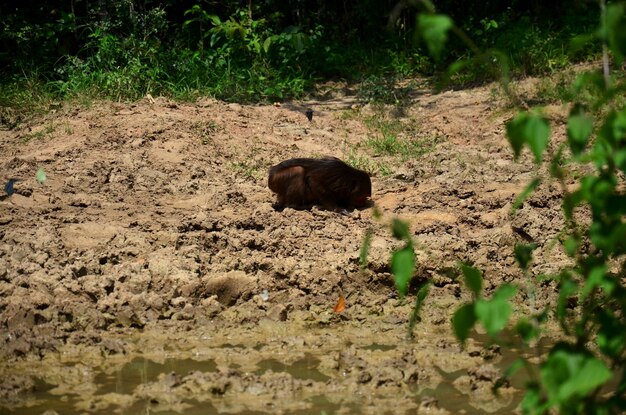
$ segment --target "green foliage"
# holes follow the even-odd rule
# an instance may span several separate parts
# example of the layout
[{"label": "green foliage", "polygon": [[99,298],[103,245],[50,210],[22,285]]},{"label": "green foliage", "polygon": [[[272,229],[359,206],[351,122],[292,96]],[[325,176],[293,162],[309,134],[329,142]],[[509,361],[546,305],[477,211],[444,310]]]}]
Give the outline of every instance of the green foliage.
[{"label": "green foliage", "polygon": [[510,316],[512,312],[512,308],[509,302],[510,298],[516,293],[516,288],[508,284],[504,284],[495,291],[490,299],[486,299],[482,298],[482,273],[477,269],[467,264],[462,263],[460,267],[467,286],[473,294],[473,301],[462,306],[454,313],[452,320],[452,325],[457,338],[464,343],[476,323],[480,323],[490,336],[495,337],[507,324]]},{"label": "green foliage", "polygon": [[453,23],[449,16],[433,14],[417,14],[417,25],[418,31],[425,42],[429,51],[436,59],[440,58],[442,52],[448,37],[448,31],[453,28]]},{"label": "green foliage", "polygon": [[593,129],[593,121],[590,116],[586,115],[581,106],[574,106],[571,111],[567,123],[567,132],[568,144],[574,156],[579,156],[583,151],[587,145],[589,139]]},{"label": "green foliage", "polygon": [[395,119],[388,120],[383,116],[375,116],[370,118],[366,119],[366,124],[374,135],[367,139],[366,144],[373,151],[375,156],[387,156],[398,157],[402,162],[411,159],[415,160],[433,149],[436,139],[426,139],[418,137],[415,125],[409,123],[407,124]]},{"label": "green foliage", "polygon": [[363,243],[362,243],[359,255],[359,264],[361,268],[365,268],[368,262],[367,259],[369,252],[370,247],[373,234],[373,231],[370,229],[368,229],[364,237]]},{"label": "green foliage", "polygon": [[460,267],[462,272],[465,279],[465,283],[473,294],[475,298],[479,298],[482,294],[482,276],[481,272],[477,269],[466,264],[461,264]]},{"label": "green foliage", "polygon": [[580,350],[567,343],[560,343],[553,347],[540,370],[541,383],[547,393],[547,401],[531,409],[536,409],[542,412],[551,407],[559,407],[563,413],[587,413],[584,398],[589,395],[593,395],[595,390],[611,378],[612,374],[603,362],[584,349]]},{"label": "green foliage", "polygon": [[39,168],[36,173],[36,179],[40,184],[44,184],[47,178],[46,174],[43,168]]},{"label": "green foliage", "polygon": [[475,306],[474,302],[469,304],[465,304],[456,310],[452,318],[452,324],[454,332],[458,340],[463,344],[469,336],[470,331],[472,330],[477,320],[477,317],[475,311]]},{"label": "green foliage", "polygon": [[[626,289],[623,284],[625,276],[626,232],[626,109],[623,80],[591,72],[578,75],[568,90],[571,110],[567,119],[567,141],[552,152],[548,152],[551,129],[549,120],[536,111],[526,107],[507,123],[506,133],[517,160],[525,146],[530,149],[537,165],[547,165],[546,174],[535,177],[513,204],[513,213],[541,183],[552,180],[560,184],[563,194],[562,207],[567,225],[562,241],[564,249],[574,262],[572,266],[566,266],[556,275],[544,277],[558,281],[558,299],[555,308],[536,313],[534,302],[534,289],[529,268],[536,244],[517,244],[514,250],[515,258],[529,282],[527,288],[531,314],[517,320],[515,331],[525,346],[540,336],[542,326],[550,314],[555,317],[567,339],[554,345],[548,354],[540,357],[539,373],[534,372],[528,359],[520,356],[506,373],[510,376],[522,367],[529,368],[530,377],[521,407],[524,413],[602,414],[619,413],[626,407],[624,396],[626,388]],[[452,318],[452,327],[459,341],[465,342],[477,322],[495,339],[506,328],[513,310],[510,301],[517,291],[516,286],[504,284],[495,290],[489,300],[482,297],[482,274],[476,269],[463,263],[460,267],[473,299],[457,309]],[[617,63],[626,57],[626,6],[624,2],[616,2],[608,5],[595,39],[603,41]],[[440,23],[439,32],[453,30],[474,52],[481,53],[464,33],[448,24]],[[566,164],[583,166],[594,165],[596,170],[570,177],[567,170],[561,167]],[[507,94],[515,98],[508,86],[505,68],[502,72],[502,84]],[[534,36],[531,24],[521,37],[523,41]],[[573,192],[568,184],[574,179],[579,181]],[[490,24],[489,29],[497,29],[502,26]],[[481,56],[502,56],[491,52]],[[431,52],[440,52],[434,47],[430,46]],[[436,38],[441,42],[443,38],[440,33]],[[504,65],[506,59],[497,62]],[[591,214],[584,218],[585,211]]]},{"label": "green foliage", "polygon": [[415,267],[415,256],[412,244],[407,244],[404,248],[393,251],[391,259],[391,268],[394,278],[397,290],[404,297],[408,291],[408,286],[413,274]]},{"label": "green foliage", "polygon": [[518,158],[524,145],[528,145],[534,155],[537,162],[540,163],[544,152],[548,144],[550,129],[547,119],[537,114],[533,114],[526,112],[520,112],[513,120],[507,123],[507,136],[512,147],[516,158]]},{"label": "green foliage", "polygon": [[[402,85],[400,80],[422,73],[437,73],[441,67],[423,52],[427,48],[444,63],[459,62],[452,81],[464,83],[486,80],[492,73],[495,62],[472,58],[471,51],[457,43],[446,41],[451,31],[457,30],[447,16],[433,13],[409,20],[404,12],[386,26],[379,17],[389,15],[391,5],[386,1],[373,0],[347,7],[340,2],[325,2],[309,5],[304,2],[252,2],[244,9],[239,1],[182,3],[169,0],[146,2],[122,0],[115,2],[57,2],[30,3],[18,6],[0,5],[0,87],[0,100],[16,105],[14,89],[28,88],[21,95],[26,109],[46,107],[32,98],[56,99],[81,96],[133,101],[147,93],[191,100],[206,95],[230,101],[267,101],[300,98],[317,81],[343,79],[363,82],[358,95],[367,102],[403,105],[409,102],[408,91],[412,85]],[[567,10],[562,26],[545,24],[545,20],[531,18],[526,6],[518,4],[471,2],[460,10],[457,4],[443,1],[447,8],[463,14],[468,30],[487,48],[505,45],[516,74],[541,73],[567,66],[570,57],[565,50],[570,38],[585,32],[585,23],[594,15]],[[621,50],[620,33],[624,10],[610,5],[607,11],[607,27],[603,30],[616,55]],[[578,56],[585,60],[591,43],[579,36]],[[424,40],[424,46],[413,41],[417,34]]]},{"label": "green foliage", "polygon": [[415,303],[409,320],[408,333],[408,338],[412,340],[414,333],[414,329],[417,323],[421,320],[419,315],[429,291],[431,283],[432,282],[428,281],[419,289],[416,295]]},{"label": "green foliage", "polygon": [[541,178],[537,177],[532,180],[516,198],[513,204],[511,210],[513,214],[521,207],[524,202],[536,189],[541,183]]},{"label": "green foliage", "polygon": [[363,155],[359,154],[355,151],[351,149],[347,157],[347,163],[356,168],[367,172],[372,175],[389,176],[392,172],[391,168],[386,164],[380,161],[375,161],[368,157]]},{"label": "green foliage", "polygon": [[413,90],[415,86],[411,83],[401,87],[397,85],[399,80],[397,76],[382,76],[373,74],[363,80],[358,87],[357,96],[359,100],[365,103],[401,105],[406,106],[410,100],[409,92]]},{"label": "green foliage", "polygon": [[617,62],[623,61],[626,56],[626,5],[622,2],[617,2],[608,5],[606,8],[606,14],[599,31],[599,36],[608,46]]},{"label": "green foliage", "polygon": [[516,260],[518,264],[523,270],[527,270],[532,259],[532,255],[533,251],[537,248],[537,245],[533,243],[534,244],[516,244],[514,248],[514,255]]},{"label": "green foliage", "polygon": [[393,252],[391,258],[391,267],[397,289],[401,296],[407,295],[409,283],[413,276],[415,271],[415,255],[412,238],[409,227],[407,223],[398,219],[394,219],[392,223],[392,233],[395,238],[404,242],[404,247]]}]

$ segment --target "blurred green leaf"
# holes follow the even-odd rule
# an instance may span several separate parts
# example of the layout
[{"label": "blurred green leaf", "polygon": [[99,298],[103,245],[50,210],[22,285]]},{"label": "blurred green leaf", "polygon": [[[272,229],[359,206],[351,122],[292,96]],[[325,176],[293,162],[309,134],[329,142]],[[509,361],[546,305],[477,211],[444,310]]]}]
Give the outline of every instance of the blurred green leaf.
[{"label": "blurred green leaf", "polygon": [[539,329],[537,325],[533,321],[526,318],[522,318],[516,323],[515,328],[516,331],[526,344],[536,339],[539,335]]},{"label": "blurred green leaf", "polygon": [[575,256],[579,248],[580,244],[580,240],[578,237],[572,235],[572,236],[568,237],[563,243],[563,245],[565,249],[568,256],[573,257]]},{"label": "blurred green leaf", "polygon": [[365,234],[363,242],[360,250],[359,257],[359,264],[361,268],[366,268],[368,261],[368,255],[371,244],[373,233],[372,229],[368,229]]},{"label": "blurred green leaf", "polygon": [[612,310],[609,309],[599,310],[599,316],[600,328],[598,332],[597,343],[599,348],[604,354],[613,358],[620,358],[623,354],[626,347],[626,329],[624,326],[623,319],[617,318]]},{"label": "blurred green leaf", "polygon": [[496,336],[501,330],[505,328],[512,310],[509,300],[516,292],[516,288],[506,283],[497,289],[490,300],[478,300],[475,305],[475,312],[476,316],[490,336]]},{"label": "blurred green leaf", "polygon": [[46,174],[43,168],[39,168],[37,171],[36,176],[37,181],[41,184],[43,184],[46,180]]},{"label": "blurred green leaf", "polygon": [[409,282],[413,276],[415,265],[415,255],[412,246],[405,246],[403,249],[393,252],[391,262],[391,268],[394,275],[395,283],[399,293],[403,296],[407,294]]},{"label": "blurred green leaf", "polygon": [[526,385],[526,392],[522,401],[520,405],[523,413],[526,414],[542,414],[547,409],[547,405],[543,401],[540,391],[540,385],[536,382],[531,382]]},{"label": "blurred green leaf", "polygon": [[588,142],[590,136],[593,130],[593,120],[580,109],[577,109],[572,111],[568,119],[567,126],[567,131],[568,143],[573,154],[577,157],[584,150]]},{"label": "blurred green leaf", "polygon": [[557,345],[552,350],[540,370],[542,382],[548,393],[549,400],[558,406],[562,406],[572,399],[581,398],[588,394],[611,378],[611,372],[602,361],[585,352],[578,351],[568,345]]},{"label": "blurred green leaf", "polygon": [[392,222],[392,233],[395,238],[401,240],[410,241],[411,237],[408,223],[404,221],[394,218]]},{"label": "blurred green leaf", "polygon": [[448,32],[453,26],[453,21],[449,16],[436,14],[418,14],[417,19],[417,25],[419,33],[424,40],[430,53],[434,58],[438,59],[441,55],[448,37]]},{"label": "blurred green leaf", "polygon": [[560,282],[559,297],[557,302],[556,313],[557,318],[565,325],[565,319],[567,316],[567,310],[569,303],[569,299],[577,293],[578,289],[578,285],[574,282],[569,274],[565,271],[563,271],[560,276]]},{"label": "blurred green leaf", "polygon": [[537,244],[531,243],[533,244],[516,244],[514,248],[514,252],[515,258],[518,263],[523,270],[527,270],[528,266],[532,259],[532,255],[533,251],[537,248]]},{"label": "blurred green leaf", "polygon": [[415,304],[413,308],[409,322],[409,337],[413,337],[413,331],[415,326],[420,319],[419,315],[425,299],[428,294],[430,288],[431,282],[429,281],[422,286],[418,291],[416,298]]},{"label": "blurred green leaf", "polygon": [[525,112],[521,112],[512,120],[507,123],[507,136],[514,151],[515,158],[518,158],[524,145],[528,145],[535,157],[536,162],[540,163],[542,159],[543,153],[548,144],[550,132],[550,128],[547,119],[538,115]]},{"label": "blurred green leaf", "polygon": [[580,294],[582,300],[586,299],[596,288],[600,287],[603,283],[606,272],[606,265],[594,267],[589,273]]},{"label": "blurred green leaf", "polygon": [[468,337],[470,332],[474,325],[477,320],[473,303],[471,304],[466,304],[457,309],[453,316],[452,321],[453,328],[456,336],[458,340],[463,344]]},{"label": "blurred green leaf", "polygon": [[618,3],[612,3],[606,6],[606,17],[602,28],[602,32],[617,63],[619,65],[626,55],[626,28],[625,5],[619,1]]},{"label": "blurred green leaf", "polygon": [[476,298],[480,298],[482,291],[482,276],[481,272],[477,269],[465,263],[461,263],[460,267],[465,279],[465,281],[468,287],[473,293]]},{"label": "blurred green leaf", "polygon": [[542,181],[540,177],[537,177],[532,180],[516,198],[513,204],[511,209],[513,213],[517,211],[521,206],[524,202],[536,189],[540,185]]}]

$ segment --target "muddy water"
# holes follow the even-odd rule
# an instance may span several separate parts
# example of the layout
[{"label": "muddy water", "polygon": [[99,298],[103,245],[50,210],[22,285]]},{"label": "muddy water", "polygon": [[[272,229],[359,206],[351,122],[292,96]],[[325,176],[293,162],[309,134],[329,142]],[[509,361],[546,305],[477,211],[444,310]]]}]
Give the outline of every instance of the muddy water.
[{"label": "muddy water", "polygon": [[[336,327],[322,329],[300,324],[269,324],[246,331],[251,337],[231,332],[189,331],[185,342],[170,337],[173,333],[145,333],[141,335],[120,336],[110,341],[125,341],[122,353],[104,357],[98,348],[63,349],[60,355],[40,361],[22,362],[8,370],[30,376],[34,382],[28,390],[22,391],[18,402],[1,413],[22,414],[77,414],[134,414],[138,413],[185,414],[227,413],[240,414],[310,413],[345,414],[414,413],[419,409],[433,413],[511,414],[522,398],[519,387],[525,379],[524,375],[515,377],[511,385],[503,388],[498,398],[489,392],[500,372],[517,356],[512,352],[501,353],[497,347],[488,346],[486,336],[476,334],[462,351],[449,342],[439,343],[439,352],[432,354],[428,341],[406,341],[405,327],[381,323],[380,329],[388,335],[374,342],[371,336],[363,335],[358,324],[336,321]],[[432,334],[424,327],[420,336]],[[467,368],[454,370],[463,361]]]}]

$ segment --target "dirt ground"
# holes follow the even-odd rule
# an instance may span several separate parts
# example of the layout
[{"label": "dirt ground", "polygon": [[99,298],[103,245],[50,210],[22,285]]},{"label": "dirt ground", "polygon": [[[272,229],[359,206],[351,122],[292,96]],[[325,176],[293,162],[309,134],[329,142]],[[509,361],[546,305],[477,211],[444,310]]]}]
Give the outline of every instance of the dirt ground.
[{"label": "dirt ground", "polygon": [[[515,243],[523,240],[513,225],[539,244],[532,273],[540,275],[567,260],[554,241],[562,226],[557,186],[545,185],[514,215],[509,212],[515,197],[536,172],[527,153],[516,163],[505,138],[504,123],[514,115],[488,87],[437,94],[419,90],[403,113],[385,111],[387,118],[407,126],[400,136],[410,140],[423,140],[429,151],[420,157],[375,156],[365,142],[377,134],[366,121],[379,111],[348,97],[279,105],[239,105],[208,100],[190,104],[149,97],[135,104],[96,102],[88,106],[66,105],[0,132],[0,179],[16,179],[13,194],[0,199],[0,413],[22,414],[105,413],[395,413],[511,413],[522,396],[514,384],[502,388],[497,398],[489,392],[507,359],[497,346],[487,347],[479,334],[462,349],[451,334],[450,317],[469,296],[458,276],[457,261],[469,261],[485,272],[487,295],[502,282],[526,283],[511,254]],[[373,201],[384,216],[376,220],[372,208],[345,214],[317,209],[276,211],[266,182],[268,167],[290,157],[323,155],[361,160],[386,169],[373,175]],[[389,255],[397,244],[387,227],[393,216],[408,220],[415,238],[418,263],[414,287],[430,278],[434,283],[412,340],[407,340],[407,324],[414,297],[398,299],[390,272]],[[545,282],[530,302],[522,289],[514,300],[519,312],[550,300],[555,287]],[[359,268],[359,251],[368,228],[374,232],[367,268]],[[563,136],[560,108],[547,108],[557,136]],[[341,294],[348,306],[341,314],[332,310]],[[43,167],[48,179],[40,185],[34,172]],[[310,123],[303,113],[307,107],[315,111]]]}]

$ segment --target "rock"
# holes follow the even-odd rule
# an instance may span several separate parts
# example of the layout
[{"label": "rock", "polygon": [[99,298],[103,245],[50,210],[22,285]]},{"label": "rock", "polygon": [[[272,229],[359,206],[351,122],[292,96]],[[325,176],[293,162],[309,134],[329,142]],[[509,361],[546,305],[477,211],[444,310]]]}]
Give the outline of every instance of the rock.
[{"label": "rock", "polygon": [[202,296],[216,295],[219,302],[224,305],[231,306],[235,304],[239,298],[243,297],[245,298],[250,297],[255,288],[255,279],[249,276],[245,272],[239,271],[232,271],[223,275],[215,276],[211,276],[207,278],[203,288],[200,289]]},{"label": "rock", "polygon": [[287,321],[288,311],[287,307],[281,304],[277,304],[273,306],[267,311],[267,317],[272,320],[275,321]]}]

